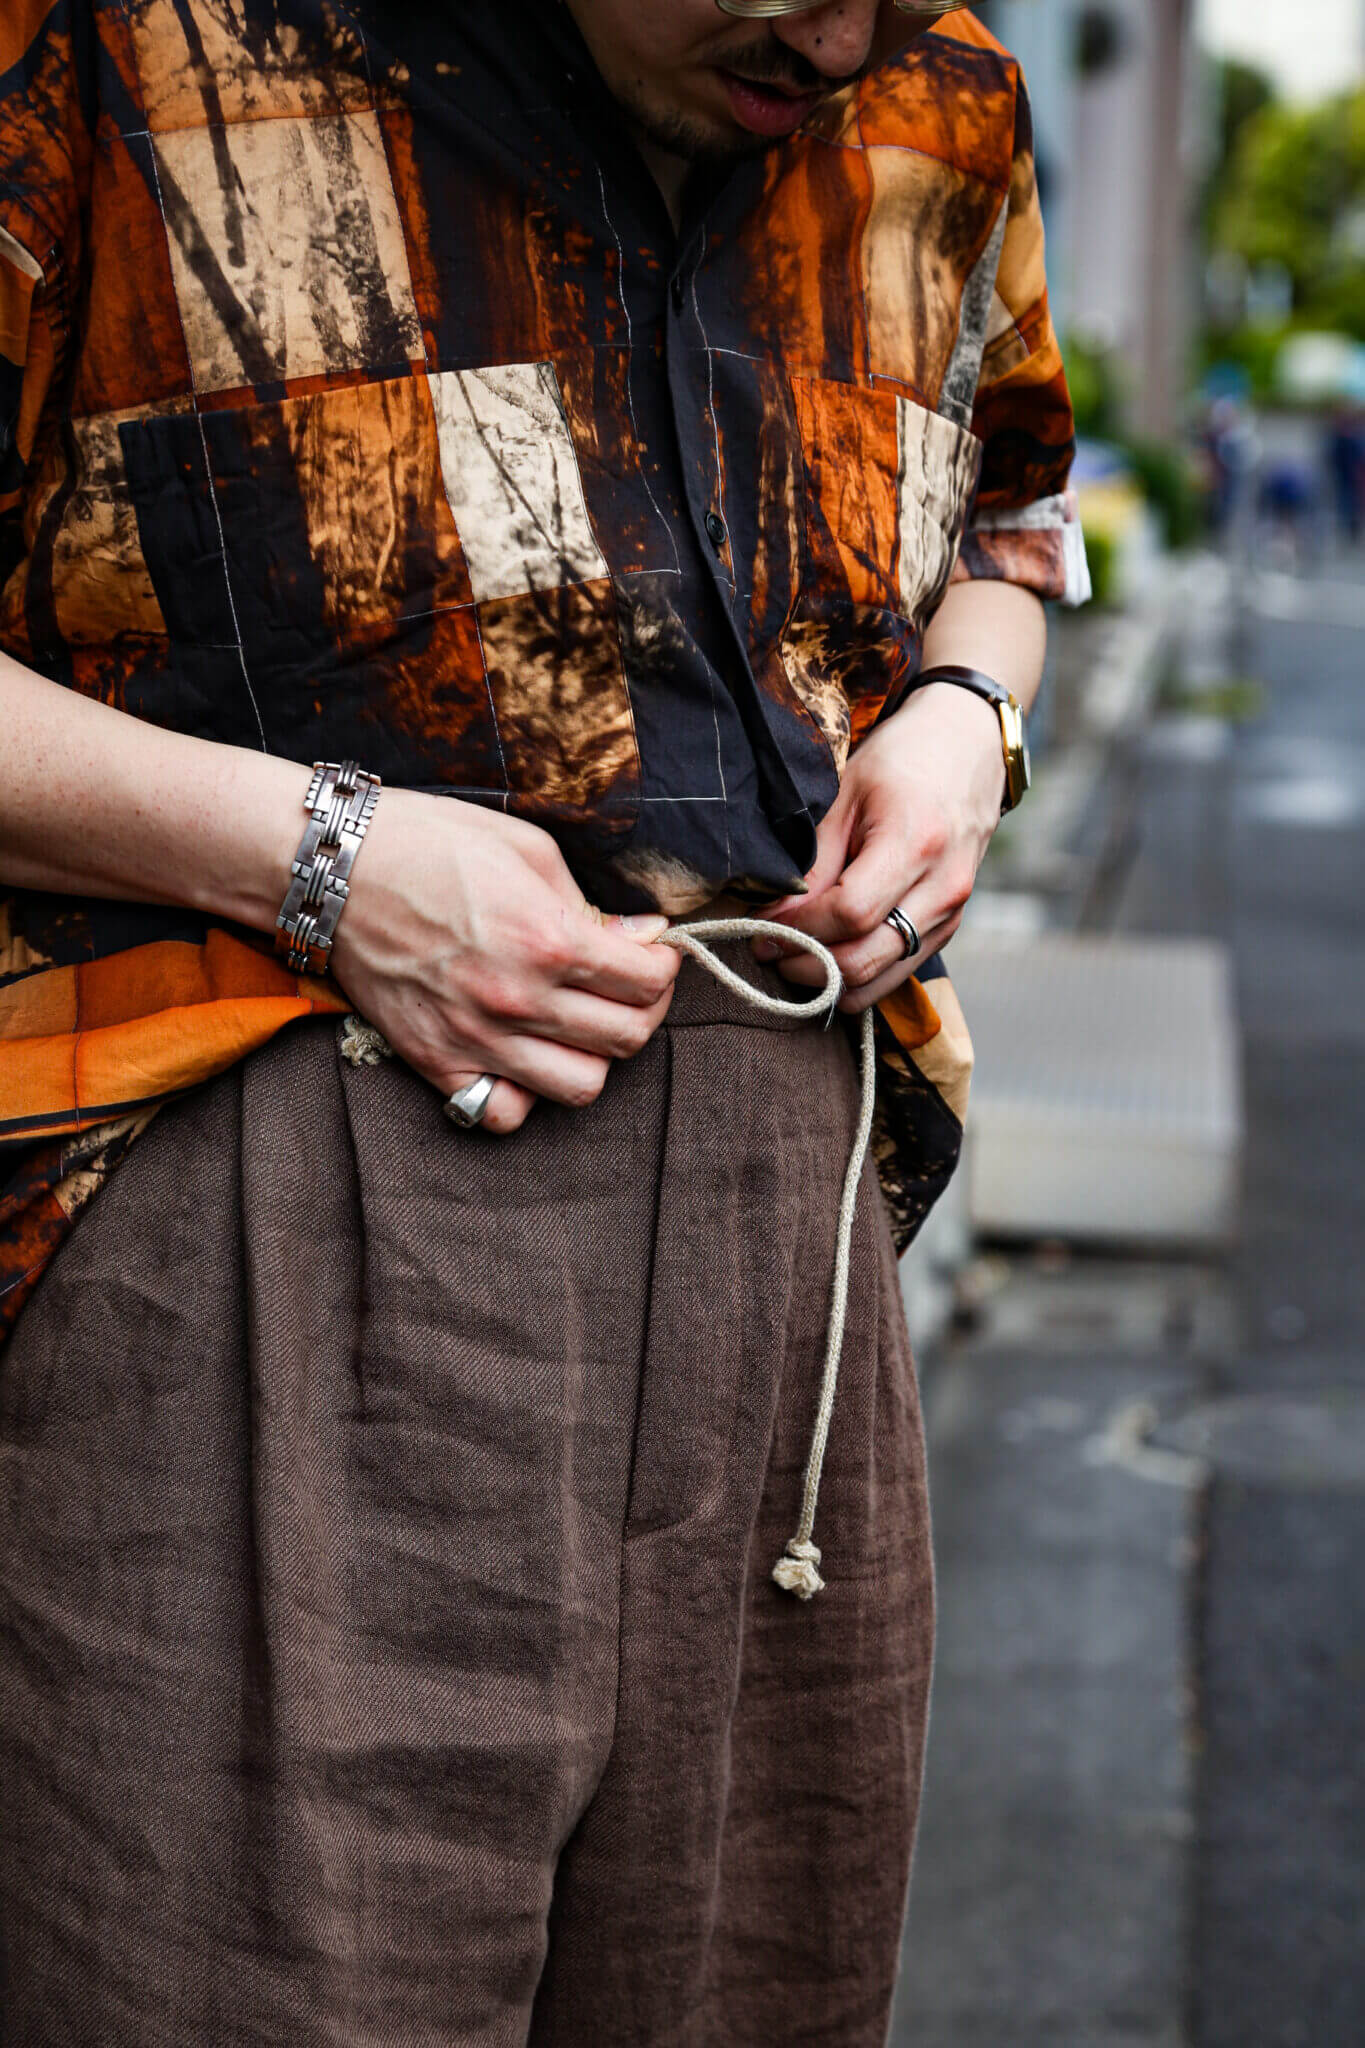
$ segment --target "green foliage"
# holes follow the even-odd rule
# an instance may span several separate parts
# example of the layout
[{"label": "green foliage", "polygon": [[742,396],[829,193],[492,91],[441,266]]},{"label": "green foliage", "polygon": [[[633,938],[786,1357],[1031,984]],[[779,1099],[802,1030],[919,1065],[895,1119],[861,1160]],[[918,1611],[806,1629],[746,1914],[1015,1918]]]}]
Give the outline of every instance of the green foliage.
[{"label": "green foliage", "polygon": [[1199,537],[1203,527],[1202,501],[1187,453],[1178,446],[1155,440],[1127,439],[1121,445],[1129,466],[1137,480],[1146,501],[1156,515],[1166,546],[1175,550],[1189,546]]},{"label": "green foliage", "polygon": [[1221,331],[1206,339],[1202,368],[1206,371],[1220,364],[1234,364],[1246,374],[1250,398],[1256,402],[1267,402],[1276,395],[1276,367],[1281,349],[1292,329],[1287,324],[1270,325],[1246,325],[1230,330]]},{"label": "green foliage", "polygon": [[1268,102],[1240,121],[1229,157],[1210,197],[1209,224],[1213,246],[1242,257],[1249,265],[1281,265],[1293,282],[1295,312],[1301,324],[1333,327],[1365,338],[1365,286],[1358,257],[1351,255],[1346,228],[1351,216],[1365,205],[1365,87],[1309,109]]},{"label": "green foliage", "polygon": [[1120,375],[1113,352],[1093,347],[1075,338],[1070,338],[1062,349],[1078,434],[1092,439],[1112,439],[1118,434],[1122,412],[1122,392]]},{"label": "green foliage", "polygon": [[1116,594],[1117,558],[1117,547],[1114,535],[1104,528],[1084,528],[1084,537],[1090,572],[1094,604],[1105,607],[1113,602]]},{"label": "green foliage", "polygon": [[1172,680],[1161,690],[1162,709],[1239,724],[1251,723],[1263,716],[1266,709],[1266,692],[1263,684],[1253,678],[1236,678],[1208,685],[1194,686]]},{"label": "green foliage", "polygon": [[1319,287],[1311,307],[1311,317],[1302,324],[1350,335],[1365,341],[1365,264],[1357,259],[1347,267],[1341,267]]},{"label": "green foliage", "polygon": [[1247,122],[1274,102],[1274,87],[1268,75],[1256,67],[1236,59],[1224,59],[1217,65],[1215,87],[1218,110],[1218,139],[1215,162],[1216,174],[1224,171],[1230,162],[1240,135]]}]

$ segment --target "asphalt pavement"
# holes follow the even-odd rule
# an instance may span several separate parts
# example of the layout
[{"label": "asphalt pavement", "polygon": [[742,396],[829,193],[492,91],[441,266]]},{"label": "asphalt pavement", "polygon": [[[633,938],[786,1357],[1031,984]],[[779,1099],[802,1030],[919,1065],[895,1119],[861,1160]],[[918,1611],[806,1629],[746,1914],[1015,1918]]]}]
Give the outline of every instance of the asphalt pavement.
[{"label": "asphalt pavement", "polygon": [[1143,751],[1138,854],[1107,908],[1118,930],[1221,937],[1236,960],[1249,1137],[1242,1242],[1225,1264],[1011,1254],[976,1332],[934,1360],[926,1377],[942,1622],[926,1794],[893,2048],[1360,2048],[1365,2041],[1365,997],[1365,565],[1339,559],[1302,577],[1280,568],[1238,588],[1225,680],[1262,684],[1260,714],[1232,723],[1194,708],[1157,721]]}]

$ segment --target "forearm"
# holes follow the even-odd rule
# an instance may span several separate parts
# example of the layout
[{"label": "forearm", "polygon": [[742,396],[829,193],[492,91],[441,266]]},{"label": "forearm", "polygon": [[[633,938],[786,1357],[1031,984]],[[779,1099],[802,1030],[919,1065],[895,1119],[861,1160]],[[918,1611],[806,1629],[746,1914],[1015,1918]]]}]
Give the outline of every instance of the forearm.
[{"label": "forearm", "polygon": [[957,665],[979,669],[1009,689],[1026,711],[1036,698],[1043,674],[1047,640],[1046,610],[1032,591],[1001,581],[973,579],[952,584],[925,634],[923,666]]},{"label": "forearm", "polygon": [[289,864],[302,830],[308,768],[257,753],[168,732],[55,685],[0,654],[0,727],[5,733],[6,785],[0,808],[0,886],[184,906],[213,913],[262,930],[270,930],[288,882]]}]

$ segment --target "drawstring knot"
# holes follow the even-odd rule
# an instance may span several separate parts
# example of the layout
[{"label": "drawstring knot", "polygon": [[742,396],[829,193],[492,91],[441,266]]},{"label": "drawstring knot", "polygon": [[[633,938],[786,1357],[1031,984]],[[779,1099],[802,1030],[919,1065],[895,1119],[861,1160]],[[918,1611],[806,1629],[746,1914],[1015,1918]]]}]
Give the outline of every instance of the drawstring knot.
[{"label": "drawstring knot", "polygon": [[348,1014],[344,1021],[339,1038],[339,1049],[341,1056],[354,1066],[377,1066],[381,1060],[393,1058],[393,1050],[379,1030],[355,1014]]},{"label": "drawstring knot", "polygon": [[811,1542],[802,1542],[793,1537],[787,1544],[785,1554],[773,1568],[772,1577],[781,1589],[807,1601],[823,1589],[825,1584],[817,1569],[822,1557],[820,1549]]},{"label": "drawstring knot", "polygon": [[[738,917],[670,928],[657,942],[683,951],[732,991],[760,1011],[802,1018],[832,1018],[843,991],[842,976],[833,954],[818,941],[792,928],[753,918]],[[813,1538],[820,1485],[837,1385],[848,1302],[852,1237],[858,1190],[870,1141],[875,1099],[875,1043],[873,1013],[869,1007],[861,1019],[861,1095],[859,1119],[845,1175],[839,1214],[821,1390],[803,1482],[801,1510],[797,1528],[771,1574],[777,1586],[803,1600],[810,1600],[825,1584],[817,1569],[822,1555]],[[804,951],[821,962],[827,976],[824,990],[808,1001],[786,1001],[750,984],[710,951],[709,941],[769,938]]]}]

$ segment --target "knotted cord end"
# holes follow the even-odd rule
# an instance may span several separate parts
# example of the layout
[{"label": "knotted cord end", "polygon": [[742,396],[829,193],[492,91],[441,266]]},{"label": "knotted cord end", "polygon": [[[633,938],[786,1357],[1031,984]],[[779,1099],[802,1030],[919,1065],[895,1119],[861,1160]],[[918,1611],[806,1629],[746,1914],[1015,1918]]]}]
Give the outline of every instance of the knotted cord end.
[{"label": "knotted cord end", "polygon": [[793,1538],[787,1544],[785,1554],[774,1567],[771,1576],[781,1589],[805,1601],[809,1600],[824,1588],[825,1582],[820,1576],[817,1567],[821,1560],[821,1550],[812,1542]]},{"label": "knotted cord end", "polygon": [[339,1042],[339,1050],[342,1057],[356,1067],[377,1065],[381,1059],[387,1059],[393,1056],[392,1048],[377,1028],[351,1013],[345,1020]]}]

